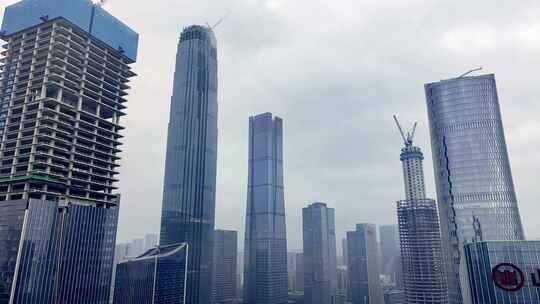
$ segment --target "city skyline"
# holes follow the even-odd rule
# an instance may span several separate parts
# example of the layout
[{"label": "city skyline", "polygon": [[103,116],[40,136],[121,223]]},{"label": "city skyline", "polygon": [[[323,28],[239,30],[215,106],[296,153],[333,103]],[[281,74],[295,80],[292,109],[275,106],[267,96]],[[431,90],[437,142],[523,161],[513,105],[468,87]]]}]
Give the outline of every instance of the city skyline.
[{"label": "city skyline", "polygon": [[[167,110],[176,40],[182,27],[194,23],[202,24],[207,20],[219,20],[228,4],[237,10],[216,29],[218,38],[224,49],[219,57],[224,59],[222,73],[230,80],[224,80],[220,103],[227,106],[222,109],[220,153],[218,173],[217,206],[228,206],[217,213],[216,227],[243,231],[243,220],[235,220],[236,214],[243,214],[245,195],[245,177],[240,176],[239,181],[230,181],[233,174],[246,171],[245,157],[247,144],[243,140],[247,131],[243,118],[239,124],[233,121],[266,110],[271,110],[289,121],[289,135],[284,137],[287,159],[285,166],[286,184],[295,185],[286,189],[290,249],[300,248],[301,202],[313,200],[331,201],[336,209],[337,238],[343,237],[344,231],[358,221],[368,221],[383,224],[394,224],[393,202],[401,197],[401,186],[395,177],[400,171],[394,168],[393,150],[386,151],[387,144],[397,144],[390,115],[398,111],[406,121],[419,120],[419,137],[426,138],[418,143],[425,148],[426,155],[430,155],[427,142],[427,126],[422,87],[423,83],[456,76],[474,66],[481,65],[497,76],[511,163],[527,238],[539,238],[540,233],[531,216],[538,211],[533,205],[538,193],[531,180],[536,167],[533,161],[538,144],[532,133],[537,126],[535,113],[539,106],[532,104],[539,91],[528,78],[523,81],[514,80],[515,75],[530,74],[537,59],[531,53],[538,48],[538,40],[527,41],[527,32],[521,32],[522,27],[535,24],[524,11],[539,11],[531,2],[525,1],[512,7],[488,8],[495,18],[503,15],[524,16],[519,22],[511,20],[506,31],[500,31],[495,38],[489,32],[501,28],[499,22],[485,13],[478,19],[479,8],[475,5],[455,22],[447,22],[437,29],[423,30],[422,35],[441,33],[442,38],[430,47],[443,51],[442,55],[427,55],[411,81],[404,74],[390,75],[386,81],[384,74],[366,62],[375,53],[357,46],[366,53],[357,58],[343,52],[343,57],[354,61],[353,70],[368,70],[370,75],[364,76],[359,72],[351,73],[345,85],[356,92],[346,91],[340,103],[342,117],[331,110],[327,115],[340,123],[335,125],[323,122],[322,138],[307,137],[300,142],[299,137],[307,126],[321,128],[312,117],[320,118],[325,107],[318,107],[318,111],[309,109],[308,101],[321,92],[332,92],[345,87],[333,82],[320,87],[312,86],[315,92],[303,97],[287,89],[281,99],[275,92],[261,99],[266,92],[284,88],[285,83],[273,81],[246,94],[246,100],[239,100],[235,88],[248,87],[252,81],[240,76],[237,84],[230,84],[237,74],[258,75],[258,80],[274,79],[276,60],[286,58],[282,53],[276,58],[266,56],[263,47],[279,48],[281,41],[275,36],[283,34],[283,28],[294,28],[289,50],[298,50],[298,45],[307,39],[330,37],[318,26],[294,27],[294,13],[283,13],[293,4],[259,5],[229,1],[203,14],[210,4],[204,3],[190,13],[182,12],[181,18],[175,18],[170,30],[164,27],[173,21],[158,20],[153,29],[138,14],[146,10],[153,14],[168,5],[178,6],[172,2],[164,1],[150,7],[131,3],[132,12],[121,9],[127,2],[120,0],[110,2],[104,7],[143,34],[144,48],[136,68],[139,76],[133,80],[123,157],[123,166],[120,173],[123,206],[133,207],[120,209],[119,242],[142,236],[147,232],[157,232],[159,224],[159,210],[163,169]],[[320,80],[331,63],[342,63],[337,59],[323,62],[300,74],[286,70],[302,87],[313,80]],[[480,44],[468,45],[466,52],[460,48],[461,42],[475,35],[486,37],[488,46],[515,39],[516,43],[511,49],[498,48],[499,56]],[[253,26],[264,34],[262,43],[247,30],[240,31],[239,25],[248,23],[251,10],[261,17],[264,25],[275,24],[276,34],[269,33],[268,27]],[[324,143],[332,143],[339,150],[352,148],[341,157],[349,162],[352,154],[362,153],[353,167],[342,168],[342,163],[332,159]],[[379,109],[364,122],[358,117],[366,117],[362,108],[354,107],[352,102],[370,106],[369,98],[396,109]],[[371,27],[346,19],[352,24],[343,30],[346,38],[371,33]],[[382,164],[379,172],[371,177],[370,187],[363,193],[355,193],[353,185],[362,183],[374,169],[370,163]],[[343,130],[358,140],[367,139],[373,148],[363,149],[340,138]],[[426,184],[430,198],[435,196],[431,164],[426,164]],[[403,50],[406,57],[422,54],[421,47],[407,46]],[[419,22],[398,31],[406,34],[413,30],[431,24]],[[236,50],[247,56],[248,62],[241,64],[231,56]],[[442,4],[431,4],[419,13],[424,16],[440,8]],[[463,27],[482,24],[478,31],[467,32]],[[304,49],[309,63],[318,53]],[[396,63],[387,52],[377,59]],[[254,62],[268,57],[269,63],[252,66]],[[373,41],[373,50],[379,50],[385,43]],[[145,115],[149,108],[157,112],[154,119]],[[374,207],[365,202],[374,200],[386,202]],[[444,55],[460,56],[459,61],[444,59]],[[378,17],[388,21],[393,13],[389,12]],[[319,13],[324,8],[317,4],[312,10]],[[345,128],[356,121],[360,122],[349,131]],[[379,89],[364,89],[380,82]],[[337,190],[329,190],[326,185],[338,185]],[[304,33],[313,33],[308,38],[299,38]],[[315,177],[304,182],[306,173]],[[157,49],[164,55],[154,59]],[[517,56],[526,62],[510,60]],[[418,60],[404,66],[412,68]],[[327,46],[324,51],[339,51]],[[148,33],[160,34],[153,39]],[[329,28],[332,34],[339,29]],[[399,38],[390,35],[389,41]],[[321,95],[329,99],[334,95]],[[465,38],[455,38],[462,33]],[[158,85],[152,78],[160,79]]]}]

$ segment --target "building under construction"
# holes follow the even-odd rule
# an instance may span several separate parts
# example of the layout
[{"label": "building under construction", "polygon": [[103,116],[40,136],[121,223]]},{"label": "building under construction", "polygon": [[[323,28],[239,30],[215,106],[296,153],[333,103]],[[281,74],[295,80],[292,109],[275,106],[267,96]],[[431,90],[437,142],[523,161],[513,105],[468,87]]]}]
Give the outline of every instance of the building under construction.
[{"label": "building under construction", "polygon": [[404,133],[396,117],[394,118],[404,141],[404,146],[401,151],[400,158],[403,165],[404,180],[406,199],[397,202],[397,209],[403,276],[403,280],[406,302],[407,304],[448,303],[446,279],[444,274],[440,230],[436,202],[432,199],[426,198],[422,161],[423,155],[420,148],[413,145],[413,140],[416,127],[416,122],[411,132]]}]

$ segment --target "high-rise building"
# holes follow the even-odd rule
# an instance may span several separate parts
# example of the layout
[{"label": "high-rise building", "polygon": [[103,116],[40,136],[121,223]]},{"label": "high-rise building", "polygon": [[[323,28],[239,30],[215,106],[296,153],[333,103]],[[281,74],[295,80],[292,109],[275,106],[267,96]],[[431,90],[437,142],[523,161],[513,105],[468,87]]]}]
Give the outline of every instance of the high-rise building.
[{"label": "high-rise building", "polygon": [[[115,282],[114,299],[114,304],[146,304],[150,303],[161,304],[186,304],[186,294],[187,262],[189,255],[189,247],[187,243],[164,246],[159,246],[146,252],[142,256],[122,262],[117,265]],[[86,303],[86,301],[78,302],[79,303]]]},{"label": "high-rise building", "polygon": [[244,302],[248,304],[278,304],[287,302],[287,250],[283,179],[283,155],[282,120],[277,117],[272,117],[272,113],[265,113],[249,118],[249,156],[247,201],[245,235]]},{"label": "high-rise building", "polygon": [[423,154],[420,148],[413,145],[414,134],[417,125],[415,124],[412,131],[405,134],[395,115],[394,118],[405,145],[401,150],[400,157],[402,164],[406,199],[397,202],[397,211],[404,290],[407,303],[414,304],[427,304],[448,303],[448,291],[444,271],[441,238],[436,204],[434,200],[426,198],[423,168]]},{"label": "high-rise building", "polygon": [[296,284],[295,285],[295,291],[300,292],[304,292],[304,264],[303,253],[297,253],[296,256],[296,263],[295,280]]},{"label": "high-rise building", "polygon": [[464,250],[469,277],[469,288],[471,295],[472,304],[499,304],[522,303],[540,303],[540,241],[481,241],[465,244]]},{"label": "high-rise building", "polygon": [[135,75],[128,66],[137,59],[138,34],[100,7],[87,0],[25,0],[6,7],[0,33],[0,38],[5,41],[2,62],[0,84],[0,303],[103,303],[109,300],[119,202],[119,195],[116,191],[121,130],[120,117],[124,115],[129,78]]},{"label": "high-rise building", "polygon": [[336,249],[335,226],[335,213],[333,208],[328,208],[326,204],[318,202],[303,208],[302,216],[303,222],[303,239],[304,261],[304,302],[314,304],[332,304],[332,299],[337,295],[337,266]]},{"label": "high-rise building", "polygon": [[237,297],[237,253],[238,249],[237,236],[237,231],[219,230],[215,230],[213,272],[213,294],[212,303],[232,303]]},{"label": "high-rise building", "polygon": [[168,130],[160,240],[160,246],[186,242],[190,247],[186,302],[192,304],[209,304],[211,296],[211,273],[213,256],[212,252],[214,235],[217,150],[217,117],[218,113],[217,92],[217,62],[216,39],[212,30],[205,26],[189,26],[181,32],[177,53]]},{"label": "high-rise building", "polygon": [[381,274],[387,275],[391,277],[391,281],[396,284],[399,277],[398,272],[400,272],[398,260],[400,258],[399,247],[399,231],[397,225],[383,225],[379,227],[379,231],[381,254]]},{"label": "high-rise building", "polygon": [[288,291],[290,292],[294,292],[296,287],[296,256],[297,252],[288,252],[287,255],[287,263],[288,283]]},{"label": "high-rise building", "polygon": [[445,263],[450,299],[450,303],[468,302],[467,273],[464,261],[463,247],[465,243],[471,242],[474,236],[473,223],[473,216],[477,217],[483,228],[485,240],[522,240],[524,236],[518,208],[506,146],[494,74],[471,77],[464,76],[425,85],[425,90],[430,128],[435,178],[444,252],[446,253]]},{"label": "high-rise building", "polygon": [[137,257],[142,254],[144,253],[144,239],[140,238],[135,238],[129,243],[128,248],[128,257],[131,258]]},{"label": "high-rise building", "polygon": [[348,256],[347,243],[347,239],[346,237],[342,239],[342,256],[343,266],[347,266],[348,264]]},{"label": "high-rise building", "polygon": [[144,246],[144,251],[147,251],[151,249],[156,247],[158,244],[158,235],[155,233],[149,233],[145,235]]},{"label": "high-rise building", "polygon": [[347,232],[348,266],[348,278],[349,282],[348,297],[353,304],[380,304],[384,303],[383,294],[379,276],[377,260],[377,245],[376,226],[373,224],[356,224],[356,230]]}]

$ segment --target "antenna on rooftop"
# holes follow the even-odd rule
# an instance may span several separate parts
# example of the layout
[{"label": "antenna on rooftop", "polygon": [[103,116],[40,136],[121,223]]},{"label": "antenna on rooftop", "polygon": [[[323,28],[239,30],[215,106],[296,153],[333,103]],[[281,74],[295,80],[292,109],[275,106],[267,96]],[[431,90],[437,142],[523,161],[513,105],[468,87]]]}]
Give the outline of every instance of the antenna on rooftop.
[{"label": "antenna on rooftop", "polygon": [[482,70],[483,68],[481,67],[480,67],[470,70],[463,74],[458,77],[458,78],[462,78],[470,74],[471,73]]},{"label": "antenna on rooftop", "polygon": [[393,115],[394,120],[400,133],[406,147],[411,146],[412,146],[415,133],[417,126],[417,125],[419,123],[415,122],[411,131],[406,133],[403,130],[398,120],[396,115]]},{"label": "antenna on rooftop", "polygon": [[213,26],[210,26],[207,22],[206,25],[212,30],[213,30],[218,26],[227,18],[230,13],[226,13],[223,17],[218,20]]}]

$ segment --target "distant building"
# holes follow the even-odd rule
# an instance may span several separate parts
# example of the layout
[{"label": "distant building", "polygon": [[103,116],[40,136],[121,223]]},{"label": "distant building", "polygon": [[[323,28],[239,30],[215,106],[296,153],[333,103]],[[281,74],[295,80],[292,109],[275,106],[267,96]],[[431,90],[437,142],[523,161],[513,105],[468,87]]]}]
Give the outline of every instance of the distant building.
[{"label": "distant building", "polygon": [[476,76],[463,76],[424,85],[425,91],[431,138],[435,182],[436,186],[443,248],[446,254],[445,265],[450,299],[450,303],[469,302],[467,275],[464,258],[463,245],[473,240],[474,232],[472,228],[473,216],[477,217],[483,228],[485,240],[524,240],[524,235],[517,202],[506,144],[496,83],[494,74]]},{"label": "distant building", "polygon": [[233,303],[237,297],[237,250],[238,246],[237,239],[237,231],[217,230],[215,232],[214,245],[213,278],[213,294],[212,303]]},{"label": "distant building", "polygon": [[131,241],[128,246],[128,257],[131,258],[137,257],[140,255],[144,253],[144,239],[140,238],[136,238]]},{"label": "distant building", "polygon": [[381,254],[381,274],[390,276],[391,280],[394,284],[399,285],[397,281],[399,277],[398,271],[400,272],[398,259],[400,258],[399,241],[399,231],[397,225],[383,225],[379,227],[379,231]]},{"label": "distant building", "polygon": [[144,249],[145,253],[146,251],[156,247],[158,244],[158,235],[155,233],[150,233],[145,235],[144,245]]},{"label": "distant building", "polygon": [[469,278],[469,288],[473,304],[507,304],[522,303],[535,304],[540,303],[540,241],[482,241],[466,244],[464,248],[465,256]]},{"label": "distant building", "polygon": [[304,302],[314,304],[332,304],[332,300],[337,291],[337,269],[334,208],[328,208],[326,204],[318,202],[303,208],[302,217],[303,221],[304,279]]},{"label": "distant building", "polygon": [[343,265],[346,266],[348,265],[348,256],[347,243],[347,239],[346,237],[342,239],[342,257]]},{"label": "distant building", "polygon": [[347,289],[348,281],[347,274],[347,270],[345,266],[339,266],[337,270],[337,294],[345,296],[347,295]]},{"label": "distant building", "polygon": [[126,261],[122,262],[117,265],[115,282],[114,299],[114,304],[146,304],[150,303],[163,304],[187,304],[186,297],[186,291],[188,248],[188,244],[180,244],[158,247],[152,250],[148,251],[142,256]]},{"label": "distant building", "polygon": [[387,304],[408,304],[408,302],[406,302],[404,291],[400,290],[389,290],[384,293],[384,303]]},{"label": "distant building", "polygon": [[288,296],[287,257],[287,249],[283,178],[283,138],[282,121],[279,117],[275,117],[270,113],[265,113],[249,118],[249,141],[248,182],[245,235],[244,300],[245,304],[282,304],[287,302]]},{"label": "distant building", "polygon": [[376,226],[373,224],[356,224],[356,230],[347,232],[348,263],[349,295],[349,300],[354,304],[378,304],[383,303],[383,295],[377,267],[377,245]]},{"label": "distant building", "polygon": [[296,252],[288,252],[287,255],[287,263],[288,283],[288,291],[293,293],[296,289]]},{"label": "distant building", "polygon": [[303,253],[297,253],[296,256],[296,269],[295,280],[296,278],[295,290],[298,292],[304,292],[304,264]]}]

